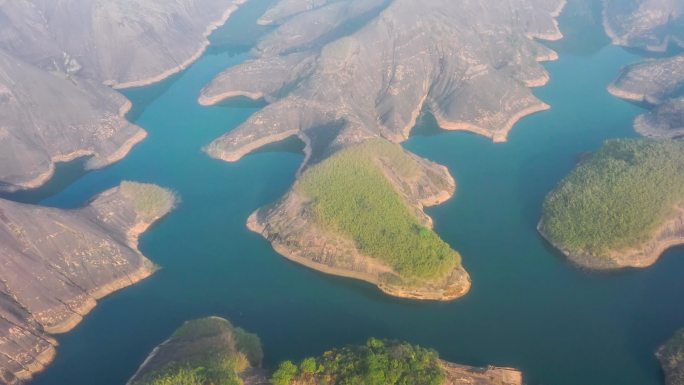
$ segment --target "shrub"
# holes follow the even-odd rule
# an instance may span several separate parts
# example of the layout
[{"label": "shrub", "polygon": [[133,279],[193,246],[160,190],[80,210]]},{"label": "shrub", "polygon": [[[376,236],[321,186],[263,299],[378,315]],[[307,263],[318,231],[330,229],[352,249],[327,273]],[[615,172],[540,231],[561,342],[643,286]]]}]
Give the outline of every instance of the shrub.
[{"label": "shrub", "polygon": [[298,370],[296,365],[290,361],[283,361],[279,366],[272,376],[271,381],[273,385],[289,385],[292,380],[297,376]]}]

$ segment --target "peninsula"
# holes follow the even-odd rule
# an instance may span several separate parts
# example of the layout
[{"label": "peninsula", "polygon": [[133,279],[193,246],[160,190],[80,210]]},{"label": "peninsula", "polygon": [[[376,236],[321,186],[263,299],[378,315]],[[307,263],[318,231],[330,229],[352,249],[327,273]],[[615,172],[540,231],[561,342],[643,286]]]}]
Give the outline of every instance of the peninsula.
[{"label": "peninsula", "polygon": [[102,193],[86,206],[76,210],[65,210],[22,204],[0,199],[0,252],[3,257],[3,267],[0,271],[0,384],[17,384],[46,367],[54,357],[57,343],[49,334],[68,332],[95,306],[97,300],[115,291],[138,282],[152,274],[156,267],[137,250],[138,236],[157,220],[173,209],[176,199],[173,193],[156,186],[124,181],[120,186]]},{"label": "peninsula", "polygon": [[582,163],[547,196],[543,208],[543,215],[538,227],[544,237],[577,264],[594,269],[613,269],[627,267],[646,267],[652,265],[667,248],[684,243],[684,141],[636,139],[609,140],[601,149]]},{"label": "peninsula", "polygon": [[146,132],[124,120],[131,103],[109,87],[121,88],[147,85],[161,80],[184,69],[200,56],[209,43],[207,39],[210,32],[223,23],[243,0],[113,0],[68,0],[57,3],[50,0],[6,1],[0,3],[0,112],[3,119],[0,128],[0,193],[38,187],[51,178],[56,163],[86,156],[91,157],[85,166],[89,169],[102,167],[122,159],[135,144],[144,139]]},{"label": "peninsula", "polygon": [[276,1],[258,22],[274,28],[258,42],[251,60],[223,72],[203,90],[198,102],[210,106],[235,97],[265,100],[269,104],[235,129],[210,144],[205,150],[213,157],[234,162],[261,146],[297,135],[305,144],[305,159],[294,187],[283,199],[251,216],[248,226],[271,241],[276,250],[290,259],[326,273],[366,280],[390,295],[415,299],[452,300],[466,294],[471,282],[460,262],[460,256],[431,231],[431,220],[422,212],[423,207],[442,203],[454,193],[455,183],[445,168],[409,154],[396,144],[407,139],[421,112],[430,111],[444,129],[471,131],[501,142],[518,119],[550,107],[535,97],[529,88],[546,84],[549,76],[539,62],[556,59],[557,55],[536,40],[562,38],[555,19],[565,5],[563,0],[510,0],[501,4],[480,0],[465,0],[457,6],[448,0],[419,3],[407,0],[359,0],[325,1],[309,4],[284,0]]},{"label": "peninsula", "polygon": [[684,4],[679,0],[604,0],[604,27],[607,34],[615,44],[623,46],[637,48],[654,52],[666,52],[671,45],[678,46],[684,49]]},{"label": "peninsula", "polygon": [[609,91],[617,97],[636,102],[643,103],[651,107],[651,111],[637,117],[634,124],[636,131],[644,136],[658,138],[675,138],[684,136],[684,96],[681,92],[684,86],[684,55],[677,55],[672,57],[649,60],[626,67],[616,81],[609,86]]},{"label": "peninsula", "polygon": [[486,385],[522,385],[522,374],[515,369],[494,367],[478,368],[454,364],[441,360],[434,351],[402,342],[380,340],[371,338],[365,345],[344,347],[326,352],[318,358],[306,358],[298,364],[287,361],[282,362],[273,373],[261,367],[262,350],[258,337],[232,325],[227,320],[216,317],[187,322],[165,342],[153,351],[127,385],[158,385],[182,383],[186,385],[203,385],[208,383],[226,385],[295,385],[375,384],[392,385],[404,384],[421,385],[452,385],[463,384]]},{"label": "peninsula", "polygon": [[658,350],[657,356],[665,373],[666,385],[684,385],[684,329],[677,332],[667,343]]}]

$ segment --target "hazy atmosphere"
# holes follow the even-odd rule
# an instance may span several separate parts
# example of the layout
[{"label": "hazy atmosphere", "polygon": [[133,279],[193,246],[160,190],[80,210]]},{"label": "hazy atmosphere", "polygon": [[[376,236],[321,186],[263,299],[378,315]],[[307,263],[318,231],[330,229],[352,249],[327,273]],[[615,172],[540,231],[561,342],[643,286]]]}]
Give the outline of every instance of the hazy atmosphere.
[{"label": "hazy atmosphere", "polygon": [[684,96],[684,2],[675,0],[51,0],[0,1],[0,385],[684,385]]}]

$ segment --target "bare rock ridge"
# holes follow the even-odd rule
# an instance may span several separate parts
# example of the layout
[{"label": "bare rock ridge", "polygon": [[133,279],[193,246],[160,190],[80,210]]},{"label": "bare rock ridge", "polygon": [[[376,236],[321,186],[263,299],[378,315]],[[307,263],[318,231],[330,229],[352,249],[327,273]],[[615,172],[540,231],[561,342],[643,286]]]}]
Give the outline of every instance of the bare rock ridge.
[{"label": "bare rock ridge", "polygon": [[684,3],[679,0],[604,0],[604,28],[614,44],[641,49],[654,52],[666,52],[671,44],[684,48]]},{"label": "bare rock ridge", "polygon": [[[271,385],[270,372],[261,367],[262,351],[258,336],[246,332],[231,325],[229,321],[215,316],[203,319],[188,321],[166,341],[153,350],[132,378],[128,381],[127,385],[144,385],[156,380],[160,382],[173,379],[175,375],[185,370],[190,371],[199,366],[213,369],[213,363],[218,359],[231,359],[234,364],[221,366],[219,370],[204,371],[207,382],[211,382],[216,371],[220,373],[223,380],[227,378],[239,380],[246,385]],[[483,368],[460,365],[437,359],[436,365],[441,366],[444,376],[443,385],[458,385],[462,384],[483,385],[523,385],[523,374],[515,369],[490,366]],[[332,384],[334,379],[323,376],[319,379],[313,374],[302,379],[293,379],[288,382],[293,385]]]},{"label": "bare rock ridge", "polygon": [[637,132],[645,136],[660,138],[672,138],[684,136],[684,54],[666,58],[648,60],[626,67],[616,81],[608,89],[613,95],[627,100],[644,103],[652,107],[651,111],[636,118],[634,125]]},{"label": "bare rock ridge", "polygon": [[51,0],[0,1],[0,192],[39,187],[51,177],[55,163],[83,156],[92,156],[87,166],[93,168],[105,166],[124,157],[133,146],[144,138],[145,132],[124,119],[130,103],[107,86],[122,88],[146,85],[163,79],[185,68],[200,56],[208,44],[207,36],[213,29],[222,24],[243,0],[124,0],[110,1],[72,0],[56,2]]},{"label": "bare rock ridge", "polygon": [[86,206],[76,210],[65,210],[22,204],[0,199],[0,253],[3,257],[0,272],[0,384],[17,384],[45,368],[54,357],[57,343],[49,334],[66,332],[75,326],[96,304],[96,300],[124,287],[131,285],[149,276],[156,267],[137,250],[138,236],[154,222],[173,209],[176,199],[172,193],[157,186],[128,182],[124,182],[120,186],[102,193]]},{"label": "bare rock ridge", "polygon": [[[237,96],[264,100],[270,104],[253,115],[243,124],[210,144],[206,150],[212,157],[234,162],[261,146],[297,135],[304,143],[306,156],[300,177],[313,165],[331,165],[331,157],[357,145],[374,140],[397,143],[406,140],[422,111],[430,110],[442,128],[475,132],[498,141],[505,141],[509,131],[520,118],[549,107],[533,95],[529,88],[544,85],[549,76],[539,62],[557,58],[555,53],[535,40],[562,38],[555,19],[564,6],[564,0],[510,0],[496,3],[480,0],[467,0],[455,4],[449,0],[440,0],[423,3],[407,0],[347,0],[306,2],[279,0],[261,18],[258,23],[274,25],[274,30],[260,40],[253,52],[253,59],[226,70],[205,87],[199,98],[200,105],[212,105]],[[355,234],[343,234],[321,224],[327,221],[312,207],[316,203],[296,186],[282,200],[255,213],[249,220],[248,226],[268,239],[279,253],[294,261],[327,273],[360,279],[373,283],[388,294],[416,299],[452,300],[466,294],[470,286],[469,276],[460,265],[438,277],[410,284],[389,264],[362,252]],[[403,157],[368,156],[368,164],[381,165],[379,179],[388,179],[416,220],[415,228],[427,237],[431,236],[431,221],[422,211],[423,206],[438,204],[448,199],[454,192],[455,183],[446,169],[403,152]],[[414,164],[425,177],[410,178],[391,172],[406,163]]]}]

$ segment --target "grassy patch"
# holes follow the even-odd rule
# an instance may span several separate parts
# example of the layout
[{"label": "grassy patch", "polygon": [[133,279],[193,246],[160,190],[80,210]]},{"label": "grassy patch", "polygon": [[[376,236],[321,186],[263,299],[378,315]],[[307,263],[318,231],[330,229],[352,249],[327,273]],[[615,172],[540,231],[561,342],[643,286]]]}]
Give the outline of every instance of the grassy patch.
[{"label": "grassy patch", "polygon": [[659,226],[672,217],[674,208],[684,201],[684,141],[626,140],[612,140],[573,171],[545,200],[543,214],[544,231],[552,241],[570,252],[589,253],[600,256],[612,251],[638,246],[652,237]]},{"label": "grassy patch", "polygon": [[273,385],[289,385],[293,383],[303,383],[337,385],[441,385],[445,379],[445,374],[436,352],[406,343],[370,339],[365,345],[348,347],[328,351],[318,358],[306,358],[298,366],[288,361],[282,363],[273,375],[272,380]]},{"label": "grassy patch", "polygon": [[177,197],[171,191],[152,184],[125,181],[120,184],[119,191],[128,199],[134,203],[134,207],[139,216],[147,220],[153,220],[167,213],[173,209],[177,201]]},{"label": "grassy patch", "polygon": [[422,225],[403,197],[383,172],[382,163],[389,164],[401,177],[414,178],[420,171],[420,165],[399,146],[385,141],[373,140],[343,150],[308,170],[302,175],[296,188],[305,195],[313,199],[313,208],[317,220],[328,228],[350,237],[362,253],[386,262],[404,278],[424,280],[444,276],[460,264],[460,256],[435,233]]}]

